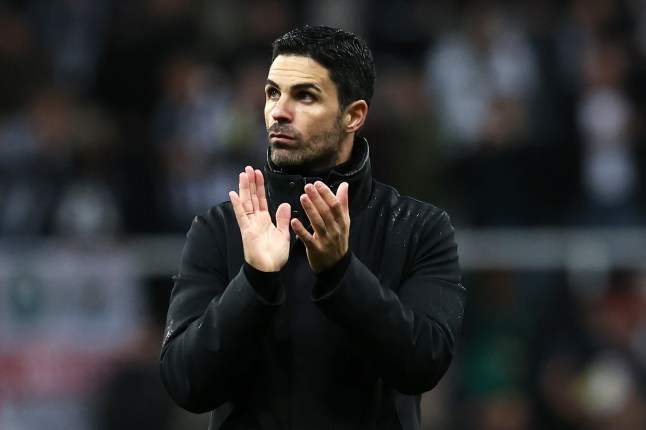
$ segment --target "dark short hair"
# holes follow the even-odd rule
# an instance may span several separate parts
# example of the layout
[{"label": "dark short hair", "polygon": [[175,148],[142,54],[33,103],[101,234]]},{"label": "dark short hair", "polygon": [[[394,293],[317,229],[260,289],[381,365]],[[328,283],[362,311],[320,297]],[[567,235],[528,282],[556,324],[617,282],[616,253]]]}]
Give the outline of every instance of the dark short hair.
[{"label": "dark short hair", "polygon": [[364,100],[369,106],[373,94],[376,74],[372,53],[365,42],[353,34],[342,30],[325,26],[310,26],[306,25],[290,31],[274,41],[272,55],[272,62],[280,55],[294,55],[308,57],[314,60],[326,68],[337,89],[340,108],[343,109],[351,103],[357,100]]}]

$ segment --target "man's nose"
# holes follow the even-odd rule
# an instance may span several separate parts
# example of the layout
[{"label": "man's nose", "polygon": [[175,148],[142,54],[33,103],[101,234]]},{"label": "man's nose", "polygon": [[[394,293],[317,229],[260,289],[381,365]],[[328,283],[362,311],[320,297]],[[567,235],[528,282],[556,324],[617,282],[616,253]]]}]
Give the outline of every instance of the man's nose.
[{"label": "man's nose", "polygon": [[271,117],[276,121],[292,121],[292,110],[291,105],[287,97],[281,96],[276,102],[271,110]]}]

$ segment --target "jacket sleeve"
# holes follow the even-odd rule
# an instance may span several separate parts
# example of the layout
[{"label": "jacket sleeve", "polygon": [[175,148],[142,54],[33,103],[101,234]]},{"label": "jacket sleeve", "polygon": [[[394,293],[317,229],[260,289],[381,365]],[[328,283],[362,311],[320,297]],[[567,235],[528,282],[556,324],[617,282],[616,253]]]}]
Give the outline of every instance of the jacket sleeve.
[{"label": "jacket sleeve", "polygon": [[160,358],[162,380],[171,397],[183,408],[196,413],[207,412],[230,400],[253,359],[273,313],[284,299],[284,288],[279,287],[273,301],[269,302],[252,288],[246,273],[242,269],[229,281],[227,266],[229,256],[225,253],[227,237],[223,218],[198,216],[193,221],[182,253],[179,272],[171,295],[167,319],[167,325]]},{"label": "jacket sleeve", "polygon": [[332,290],[318,285],[313,291],[313,300],[326,315],[346,332],[355,345],[366,354],[367,360],[375,364],[386,381],[402,394],[419,394],[429,390],[437,384],[448,368],[454,354],[456,339],[461,327],[464,308],[465,290],[461,284],[457,247],[451,222],[445,212],[440,212],[427,222],[417,226],[419,237],[410,268],[406,271],[399,287],[394,289],[380,284],[379,279],[354,255],[339,282]]}]

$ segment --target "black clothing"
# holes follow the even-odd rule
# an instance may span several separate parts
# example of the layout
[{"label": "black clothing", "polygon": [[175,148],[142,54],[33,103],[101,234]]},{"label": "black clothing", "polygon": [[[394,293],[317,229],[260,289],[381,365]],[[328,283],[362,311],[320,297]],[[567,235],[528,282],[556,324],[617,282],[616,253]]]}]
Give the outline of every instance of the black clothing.
[{"label": "black clothing", "polygon": [[[169,308],[167,329],[161,356],[161,371],[166,388],[178,404],[193,412],[213,411],[211,429],[418,429],[420,424],[419,395],[435,386],[448,368],[462,321],[465,291],[460,282],[457,248],[448,214],[429,204],[400,195],[392,188],[372,180],[367,142],[355,141],[354,168],[346,174],[331,171],[326,182],[334,192],[343,180],[349,183],[351,225],[349,254],[332,269],[316,276],[309,266],[304,245],[292,234],[289,260],[278,274],[249,273],[255,269],[245,267],[240,233],[230,202],[222,203],[195,218],[189,230]],[[269,203],[273,214],[280,203],[288,202],[306,227],[309,223],[298,201],[305,184],[317,179],[277,172],[268,165],[265,170]],[[252,285],[265,277],[272,287]]]}]

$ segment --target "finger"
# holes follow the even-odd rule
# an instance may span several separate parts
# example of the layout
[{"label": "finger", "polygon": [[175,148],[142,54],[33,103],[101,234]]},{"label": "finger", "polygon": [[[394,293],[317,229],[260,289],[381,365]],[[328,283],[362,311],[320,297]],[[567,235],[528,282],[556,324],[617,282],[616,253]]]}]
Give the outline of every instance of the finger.
[{"label": "finger", "polygon": [[256,177],[254,169],[250,166],[245,166],[245,172],[247,175],[249,180],[250,198],[252,206],[252,209],[254,212],[259,210],[259,203],[257,194],[257,190]]},{"label": "finger", "polygon": [[259,209],[262,211],[268,210],[268,206],[266,196],[264,180],[263,174],[260,170],[256,169],[255,171],[256,187],[259,205]]},{"label": "finger", "polygon": [[[317,212],[319,216],[328,227],[329,228],[336,222],[328,204],[321,196],[318,189],[313,185],[306,185],[304,190],[305,190],[307,196],[312,203]],[[325,186],[321,181],[321,185]],[[309,219],[313,222],[315,220]]]},{"label": "finger", "polygon": [[291,217],[291,206],[287,203],[282,203],[278,208],[276,212],[276,226],[279,231],[288,239],[290,235],[289,230],[290,221]]},{"label": "finger", "polygon": [[314,230],[314,232],[318,234],[318,236],[326,236],[328,228],[325,221],[318,210],[318,209],[312,202],[308,194],[305,194],[300,197],[301,204]]},{"label": "finger", "polygon": [[[327,205],[335,218],[340,219],[343,217],[343,208],[337,196],[332,192],[330,188],[321,181],[318,181],[314,184],[320,195],[323,200]],[[344,183],[347,185],[345,182],[341,184],[342,187]]]},{"label": "finger", "polygon": [[313,246],[314,242],[314,238],[312,234],[304,227],[300,220],[294,217],[291,221],[291,226],[295,233],[298,237],[305,245],[307,247]]},{"label": "finger", "polygon": [[245,213],[253,213],[253,206],[251,200],[250,193],[250,189],[249,178],[246,172],[242,172],[239,176],[239,197],[243,208]]},{"label": "finger", "polygon": [[336,196],[340,203],[342,209],[345,214],[349,214],[349,184],[346,182],[342,182],[337,190]]},{"label": "finger", "polygon": [[239,196],[235,191],[229,191],[229,197],[232,204],[236,219],[241,230],[245,228],[249,225],[249,221],[245,212],[243,205]]}]

